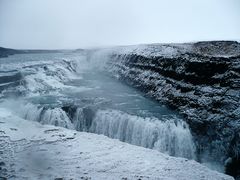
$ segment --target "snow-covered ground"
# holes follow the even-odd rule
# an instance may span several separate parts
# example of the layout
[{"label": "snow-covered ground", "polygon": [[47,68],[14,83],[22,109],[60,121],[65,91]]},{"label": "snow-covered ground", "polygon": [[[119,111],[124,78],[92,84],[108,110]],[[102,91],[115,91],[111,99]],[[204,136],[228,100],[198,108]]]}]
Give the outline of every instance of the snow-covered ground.
[{"label": "snow-covered ground", "polygon": [[125,143],[99,135],[71,130],[48,125],[42,125],[36,122],[24,120],[13,114],[4,108],[0,108],[0,172],[0,176],[6,176],[10,179],[52,179],[56,178],[71,179],[150,179],[184,180],[203,180],[207,179],[212,180],[230,180],[234,178],[211,170],[195,161],[182,158],[171,157],[157,151],[136,146]]}]

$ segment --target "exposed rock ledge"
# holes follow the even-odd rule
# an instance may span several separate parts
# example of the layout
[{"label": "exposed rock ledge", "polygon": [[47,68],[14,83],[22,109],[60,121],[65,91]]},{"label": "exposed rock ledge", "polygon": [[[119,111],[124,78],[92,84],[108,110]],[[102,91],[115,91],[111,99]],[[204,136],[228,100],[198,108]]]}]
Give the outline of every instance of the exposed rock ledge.
[{"label": "exposed rock ledge", "polygon": [[0,123],[0,179],[5,177],[8,179],[53,179],[57,178],[70,179],[147,179],[187,180],[191,179],[198,180],[232,180],[232,177],[213,171],[202,165],[194,161],[181,158],[170,157],[157,151],[131,145],[99,135],[88,133],[79,132],[49,125],[41,125],[35,122],[24,120],[12,114],[5,109],[1,108]]},{"label": "exposed rock ledge", "polygon": [[155,99],[177,110],[184,116],[190,127],[195,137],[198,149],[199,161],[201,161],[203,155],[217,161],[219,161],[223,164],[226,163],[226,172],[234,176],[240,175],[240,78],[240,45],[238,42],[226,41],[216,41],[212,42],[203,42],[183,44],[159,44],[122,47],[111,50],[111,57],[108,63],[107,67],[110,72],[119,79],[140,89]]}]

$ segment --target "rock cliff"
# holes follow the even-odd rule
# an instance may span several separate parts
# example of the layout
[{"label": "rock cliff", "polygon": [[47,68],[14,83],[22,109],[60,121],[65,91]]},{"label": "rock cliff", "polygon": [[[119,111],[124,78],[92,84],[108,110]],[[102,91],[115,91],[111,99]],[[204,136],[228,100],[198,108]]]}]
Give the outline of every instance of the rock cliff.
[{"label": "rock cliff", "polygon": [[199,161],[207,157],[213,160],[219,161],[225,165],[226,173],[230,174],[236,177],[240,174],[240,77],[240,43],[232,41],[212,41],[207,42],[202,42],[183,44],[159,44],[122,47],[112,53],[107,68],[114,76],[127,83],[139,89],[156,100],[178,111],[184,116],[186,121],[189,125],[193,134],[194,134],[198,149]]}]

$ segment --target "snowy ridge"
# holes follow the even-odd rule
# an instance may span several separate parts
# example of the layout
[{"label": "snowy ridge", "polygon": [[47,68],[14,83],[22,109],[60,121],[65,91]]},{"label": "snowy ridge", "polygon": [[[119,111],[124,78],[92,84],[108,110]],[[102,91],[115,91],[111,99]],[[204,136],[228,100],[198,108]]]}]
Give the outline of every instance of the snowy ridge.
[{"label": "snowy ridge", "polygon": [[171,57],[175,56],[188,52],[192,50],[192,45],[190,44],[150,44],[148,45],[136,45],[124,47],[120,47],[120,48],[115,50],[114,53],[121,54],[132,54],[141,55],[147,57],[162,56],[167,57]]},{"label": "snowy ridge", "polygon": [[185,43],[155,44],[144,44],[140,45],[124,46],[116,48],[111,48],[114,52],[114,54],[133,54],[148,57],[157,57],[161,56],[167,58],[171,58],[176,57],[185,53],[201,54],[202,55],[206,56],[221,57],[226,57],[224,58],[238,56],[240,55],[240,43],[236,41],[203,41],[201,42],[189,43]]},{"label": "snowy ridge", "polygon": [[[8,179],[23,179],[30,177],[33,179],[52,179],[56,178],[77,179],[142,179],[187,180],[191,179],[198,180],[232,180],[232,177],[213,171],[194,161],[190,161],[186,159],[170,157],[157,151],[143,148],[123,143],[117,140],[110,139],[104,136],[95,135],[90,133],[78,132],[58,127],[44,125],[34,122],[24,120],[14,115],[4,108],[0,108],[0,124],[1,142],[5,145],[0,147],[2,153],[1,160],[5,162],[0,164],[2,171],[0,171],[0,176],[8,177]],[[5,167],[11,167],[11,172],[7,171]],[[27,126],[29,131],[25,131]]]}]

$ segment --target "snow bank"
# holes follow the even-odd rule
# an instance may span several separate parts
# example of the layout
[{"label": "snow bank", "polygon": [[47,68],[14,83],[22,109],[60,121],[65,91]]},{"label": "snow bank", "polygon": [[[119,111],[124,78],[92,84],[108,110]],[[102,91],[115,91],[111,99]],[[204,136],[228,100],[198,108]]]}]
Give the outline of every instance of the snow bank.
[{"label": "snow bank", "polygon": [[191,179],[198,180],[210,179],[213,180],[227,180],[234,179],[229,176],[213,171],[202,165],[192,160],[188,160],[183,158],[177,158],[168,156],[157,151],[135,146],[105,137],[105,136],[75,131],[48,125],[42,125],[36,122],[28,121],[22,119],[12,114],[4,108],[0,108],[0,149],[1,153],[0,168],[1,166],[0,176],[10,179],[22,179],[26,178],[37,179],[71,178],[76,179],[162,179],[172,180],[174,179],[187,180]]}]

